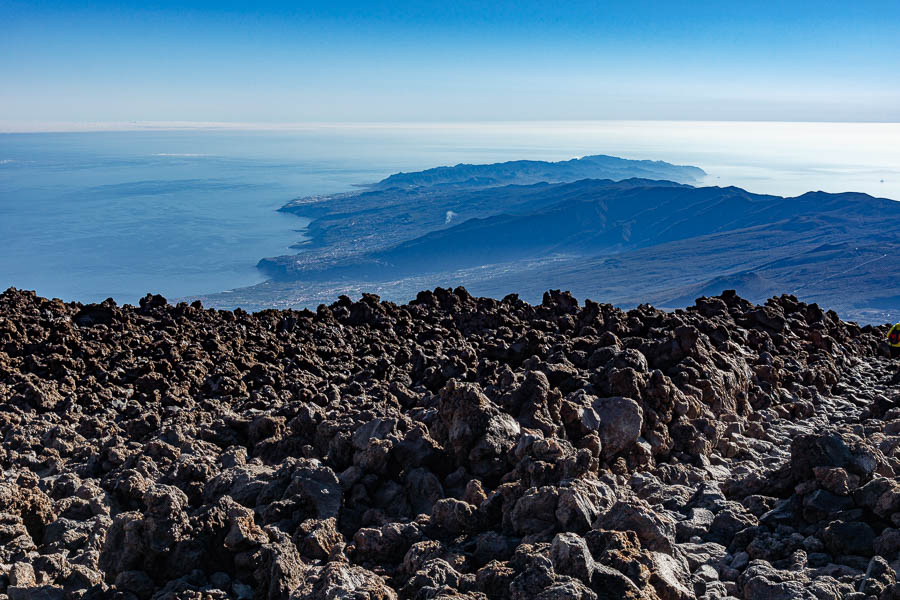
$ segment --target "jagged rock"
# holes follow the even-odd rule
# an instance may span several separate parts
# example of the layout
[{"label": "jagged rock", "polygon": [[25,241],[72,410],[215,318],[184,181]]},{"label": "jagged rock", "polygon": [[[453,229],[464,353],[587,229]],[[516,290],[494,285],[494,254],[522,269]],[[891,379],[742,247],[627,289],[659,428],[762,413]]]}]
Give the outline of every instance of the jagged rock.
[{"label": "jagged rock", "polygon": [[830,517],[845,510],[853,508],[854,504],[852,499],[846,496],[840,496],[826,490],[820,489],[812,492],[803,498],[803,517],[810,522],[816,522]]},{"label": "jagged rock", "polygon": [[228,531],[223,541],[224,547],[234,552],[244,551],[265,543],[269,541],[267,533],[255,524],[253,512],[231,500],[227,505],[226,514]]},{"label": "jagged rock", "polygon": [[839,468],[865,479],[871,477],[878,465],[878,458],[875,452],[854,435],[835,432],[820,434],[799,435],[791,444],[791,470],[796,479],[805,480],[814,478],[814,468],[826,466]]},{"label": "jagged rock", "polygon": [[438,477],[424,468],[417,468],[412,470],[407,474],[405,482],[408,497],[412,510],[417,514],[430,514],[436,502],[444,497],[444,490]]},{"label": "jagged rock", "polygon": [[414,543],[420,540],[421,534],[418,527],[413,524],[387,523],[379,528],[361,528],[354,533],[353,540],[356,553],[363,562],[371,562],[383,560],[391,561],[403,556]]},{"label": "jagged rock", "polygon": [[463,501],[452,498],[444,498],[435,503],[432,511],[431,520],[431,524],[441,528],[450,533],[457,534],[467,531],[475,530],[478,528],[476,507],[473,506]]},{"label": "jagged rock", "polygon": [[593,525],[594,529],[608,529],[618,531],[634,531],[645,548],[671,554],[675,540],[675,523],[667,517],[658,514],[644,502],[636,499],[628,501],[619,501],[599,517]]},{"label": "jagged rock", "polygon": [[873,542],[873,551],[876,555],[887,556],[895,556],[900,550],[900,530],[892,528],[885,528],[881,533]]},{"label": "jagged rock", "polygon": [[472,472],[477,475],[488,476],[496,473],[502,466],[504,453],[512,447],[519,432],[519,424],[507,414],[501,413],[483,393],[477,384],[464,383],[452,380],[442,389],[439,413],[445,426],[449,443],[458,460],[471,459]]},{"label": "jagged rock", "polygon": [[435,558],[425,562],[412,576],[400,592],[403,597],[412,598],[422,595],[432,595],[429,591],[446,587],[452,589],[457,589],[460,584],[461,575],[448,563],[444,559]]},{"label": "jagged rock", "polygon": [[66,596],[65,591],[62,587],[47,585],[34,587],[21,587],[11,586],[6,590],[9,600],[64,600]]},{"label": "jagged rock", "polygon": [[536,595],[534,600],[597,600],[598,596],[590,589],[579,581],[573,580],[555,582]]},{"label": "jagged rock", "polygon": [[592,574],[591,581],[591,586],[599,598],[612,600],[612,598],[630,600],[636,600],[647,597],[629,577],[617,570],[602,564],[595,564]]},{"label": "jagged rock", "polygon": [[651,552],[652,562],[650,582],[662,600],[686,600],[693,597],[690,574],[686,562],[663,552]]},{"label": "jagged rock", "polygon": [[[717,568],[723,564],[727,556],[726,548],[722,545],[714,543],[709,542],[705,543],[682,543],[677,546],[683,553],[687,561],[690,571],[693,572],[701,566],[706,566]],[[740,568],[736,565],[738,554],[732,557],[731,568]],[[745,557],[749,558],[745,552],[741,552]],[[740,569],[748,563],[745,561]]]},{"label": "jagged rock", "polygon": [[555,513],[559,528],[563,531],[572,531],[582,533],[588,530],[599,514],[608,508],[611,503],[613,496],[612,491],[605,484],[584,480],[577,479],[569,482],[561,482]]},{"label": "jagged rock", "polygon": [[885,592],[893,588],[896,583],[896,573],[892,567],[881,557],[875,555],[870,561],[867,567],[863,581],[860,583],[858,591],[869,596],[879,597]]},{"label": "jagged rock", "polygon": [[476,573],[476,583],[477,589],[491,598],[508,598],[510,594],[510,585],[514,577],[516,577],[516,571],[505,563],[500,562],[495,560],[488,563]]},{"label": "jagged rock", "polygon": [[689,510],[688,518],[676,522],[676,533],[678,541],[686,541],[694,537],[703,537],[710,529],[716,516],[709,510],[704,508],[694,507]]},{"label": "jagged rock", "polygon": [[730,291],[670,314],[644,305],[627,312],[553,291],[536,307],[517,299],[474,298],[461,289],[428,291],[402,307],[365,294],[357,303],[345,297],[316,311],[213,311],[148,295],[139,307],[67,304],[11,289],[0,296],[0,587],[10,598],[137,599],[463,598],[468,600],[802,598],[899,597],[892,565],[900,552],[900,407],[891,380],[898,367],[879,346],[886,329],[843,322],[834,314],[784,295],[758,308]]},{"label": "jagged rock", "polygon": [[597,398],[592,404],[591,410],[584,413],[581,419],[587,431],[597,431],[601,444],[601,451],[605,457],[611,457],[624,451],[637,441],[640,435],[643,422],[643,413],[638,403],[629,398],[619,397]]},{"label": "jagged rock", "polygon": [[851,555],[872,556],[873,548],[875,537],[875,532],[868,524],[861,522],[853,522],[835,521],[826,527],[821,537],[829,551],[834,555]]},{"label": "jagged rock", "polygon": [[522,600],[535,597],[555,582],[557,577],[554,571],[550,558],[546,555],[547,551],[546,544],[541,545],[521,544],[516,550],[515,554],[509,563],[518,574],[511,582],[509,586],[509,592],[511,600]]},{"label": "jagged rock", "polygon": [[132,593],[141,600],[147,600],[153,595],[155,587],[154,582],[146,572],[137,570],[123,571],[116,576],[115,583],[116,588]]},{"label": "jagged rock", "polygon": [[9,581],[9,585],[22,588],[32,587],[36,585],[35,575],[33,566],[29,563],[23,562],[17,562],[10,567],[8,573]]},{"label": "jagged rock", "polygon": [[708,536],[709,541],[716,542],[727,546],[737,533],[756,524],[757,520],[751,515],[741,512],[733,507],[728,507],[717,514],[710,525]]},{"label": "jagged rock", "polygon": [[561,574],[570,576],[580,580],[585,583],[590,583],[595,568],[594,561],[584,539],[573,533],[560,533],[555,536],[552,543],[550,557],[556,572]]},{"label": "jagged rock", "polygon": [[[343,563],[329,563],[325,568],[315,571],[308,568],[293,545],[286,540],[279,540],[273,543],[267,544],[252,554],[243,556],[246,562],[236,560],[244,570],[251,570],[256,589],[253,595],[262,594],[272,600],[284,598],[301,591],[308,592],[318,590],[342,589],[344,585],[352,590],[357,586],[364,588],[363,575],[358,575],[354,572],[346,573],[340,569]],[[233,583],[232,589],[240,589],[237,583]],[[327,569],[334,565],[333,570]]]},{"label": "jagged rock", "polygon": [[299,588],[294,590],[292,595],[303,600],[316,600],[328,598],[352,598],[360,600],[397,600],[397,593],[388,586],[380,576],[362,568],[341,563],[330,562],[323,567],[313,570]]},{"label": "jagged rock", "polygon": [[530,489],[520,498],[516,502],[512,510],[508,514],[511,529],[518,535],[527,535],[531,534],[552,533],[556,526],[556,511],[559,493],[557,488],[546,486],[538,489],[534,488]]},{"label": "jagged rock", "polygon": [[742,574],[739,581],[743,597],[747,600],[812,600],[816,597],[805,582],[799,581],[794,573],[778,571],[765,561],[754,561]]},{"label": "jagged rock", "polygon": [[302,522],[293,536],[294,545],[298,547],[304,556],[320,559],[328,559],[336,548],[344,544],[343,536],[337,531],[337,520],[333,518],[323,520],[311,519]]}]

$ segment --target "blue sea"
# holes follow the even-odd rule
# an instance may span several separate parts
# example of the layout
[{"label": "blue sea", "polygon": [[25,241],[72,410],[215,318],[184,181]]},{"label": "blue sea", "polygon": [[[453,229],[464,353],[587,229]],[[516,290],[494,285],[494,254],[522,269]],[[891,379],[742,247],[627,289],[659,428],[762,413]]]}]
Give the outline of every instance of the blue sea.
[{"label": "blue sea", "polygon": [[172,129],[145,125],[133,130],[19,133],[0,134],[0,288],[36,289],[41,295],[88,302],[111,298],[133,304],[148,291],[172,298],[229,290],[263,281],[255,266],[260,258],[296,252],[291,246],[303,240],[306,220],[276,210],[294,197],[348,191],[393,173],[462,162],[480,163],[519,159],[559,160],[599,153],[639,159],[656,159],[702,167],[710,174],[706,184],[740,186],[755,192],[795,195],[809,190],[858,191],[900,199],[900,127],[896,124],[776,124],[658,122],[592,122],[584,123],[532,123],[278,126],[262,128],[227,126]]}]

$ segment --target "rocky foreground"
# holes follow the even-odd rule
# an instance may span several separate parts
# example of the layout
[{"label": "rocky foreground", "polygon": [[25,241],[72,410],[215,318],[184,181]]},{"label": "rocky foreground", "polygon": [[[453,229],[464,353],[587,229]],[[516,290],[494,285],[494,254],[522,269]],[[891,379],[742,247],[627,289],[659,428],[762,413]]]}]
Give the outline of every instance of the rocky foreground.
[{"label": "rocky foreground", "polygon": [[11,600],[76,598],[367,599],[777,599],[900,598],[896,575],[900,537],[900,404],[891,382],[898,365],[881,346],[886,329],[842,322],[835,314],[784,295],[757,307],[728,292],[672,314],[645,307],[626,312],[552,291],[540,306],[473,297],[461,288],[423,293],[403,307],[368,296],[309,311],[224,312],[147,296],[140,307],[68,304],[12,289],[0,295],[0,592]]}]

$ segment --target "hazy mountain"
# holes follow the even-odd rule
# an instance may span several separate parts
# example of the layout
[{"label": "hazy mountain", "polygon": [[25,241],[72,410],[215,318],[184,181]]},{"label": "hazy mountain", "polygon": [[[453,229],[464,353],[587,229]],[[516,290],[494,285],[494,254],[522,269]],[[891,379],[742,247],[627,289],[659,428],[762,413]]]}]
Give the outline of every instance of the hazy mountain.
[{"label": "hazy mountain", "polygon": [[410,188],[442,186],[471,187],[489,187],[515,184],[524,185],[542,182],[553,183],[574,181],[587,178],[620,180],[631,178],[659,179],[687,183],[697,182],[707,174],[697,167],[674,165],[662,161],[630,160],[604,155],[593,155],[567,161],[553,162],[523,160],[481,165],[465,164],[439,167],[413,173],[396,173],[373,185],[371,189]]},{"label": "hazy mountain", "polygon": [[571,289],[575,294],[624,305],[648,302],[667,308],[690,304],[697,297],[734,289],[754,301],[785,292],[834,306],[852,318],[877,321],[900,316],[892,283],[900,273],[900,236],[893,226],[900,215],[900,203],[863,194],[812,192],[793,198],[754,194],[738,188],[694,187],[668,181],[629,179],[621,181],[587,179],[572,182],[466,188],[447,186],[378,189],[317,201],[309,199],[292,203],[283,210],[315,217],[309,228],[310,239],[297,255],[263,259],[259,267],[275,281],[228,296],[228,302],[271,304],[309,305],[331,294],[365,288],[399,300],[420,287],[463,283],[478,293],[500,296],[513,290],[532,300],[549,288]]},{"label": "hazy mountain", "polygon": [[760,229],[784,232],[772,245],[783,249],[796,246],[800,241],[811,237],[832,249],[826,261],[842,250],[844,244],[898,240],[891,232],[891,222],[900,216],[900,204],[859,194],[834,194],[812,193],[794,198],[756,195],[737,188],[657,187],[647,181],[630,188],[609,188],[603,182],[585,181],[559,187],[582,189],[581,197],[561,201],[547,208],[523,214],[503,214],[483,219],[472,219],[459,225],[428,234],[371,256],[387,269],[420,270],[424,258],[428,264],[450,269],[557,253],[587,256],[616,253],[727,232],[721,239],[715,253],[734,254],[739,239],[758,237]]}]

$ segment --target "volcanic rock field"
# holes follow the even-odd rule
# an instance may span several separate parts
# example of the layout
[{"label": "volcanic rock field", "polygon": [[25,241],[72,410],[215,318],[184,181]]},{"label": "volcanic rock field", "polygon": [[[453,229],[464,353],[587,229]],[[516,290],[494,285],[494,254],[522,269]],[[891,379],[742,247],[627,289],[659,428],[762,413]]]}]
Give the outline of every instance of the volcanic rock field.
[{"label": "volcanic rock field", "polygon": [[67,304],[10,288],[0,299],[0,599],[80,599],[564,600],[625,599],[900,599],[896,576],[900,547],[900,405],[894,377],[900,366],[883,343],[887,328],[843,323],[835,313],[784,295],[758,307],[729,291],[670,314],[645,305],[628,312],[554,291],[533,307],[512,295],[497,301],[439,287],[402,306],[368,295],[307,311],[220,311],[148,296],[137,306]]}]

